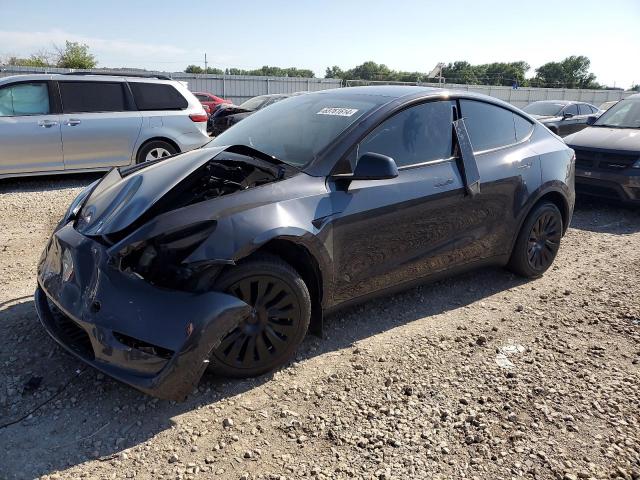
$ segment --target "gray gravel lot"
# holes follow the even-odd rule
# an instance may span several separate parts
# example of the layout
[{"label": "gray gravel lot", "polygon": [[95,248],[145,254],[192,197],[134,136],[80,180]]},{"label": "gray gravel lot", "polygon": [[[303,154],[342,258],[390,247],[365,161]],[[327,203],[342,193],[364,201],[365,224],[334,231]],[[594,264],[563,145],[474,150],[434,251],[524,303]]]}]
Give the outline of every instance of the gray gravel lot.
[{"label": "gray gravel lot", "polygon": [[[541,280],[524,281],[500,269],[487,269],[414,289],[337,313],[326,320],[326,338],[308,337],[294,363],[274,373],[250,380],[232,381],[206,376],[195,393],[183,404],[155,400],[84,367],[57,347],[39,327],[31,298],[35,285],[35,265],[50,231],[80,188],[97,177],[78,176],[0,181],[0,425],[19,417],[67,386],[60,394],[19,424],[0,429],[0,478],[133,478],[150,479],[223,478],[238,479],[357,478],[374,479],[524,478],[569,480],[581,478],[639,480],[640,469],[640,211],[581,199],[555,265]],[[29,388],[29,379],[43,377],[37,388]]]}]

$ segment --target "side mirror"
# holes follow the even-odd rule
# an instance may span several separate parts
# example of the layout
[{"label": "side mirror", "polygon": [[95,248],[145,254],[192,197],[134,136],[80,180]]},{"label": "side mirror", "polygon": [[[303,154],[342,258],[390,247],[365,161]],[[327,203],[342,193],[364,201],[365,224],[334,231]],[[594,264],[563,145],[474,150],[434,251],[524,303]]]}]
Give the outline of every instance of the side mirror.
[{"label": "side mirror", "polygon": [[566,112],[564,112],[563,115],[563,119],[566,119],[571,118],[575,115],[574,114]]},{"label": "side mirror", "polygon": [[377,153],[367,152],[360,156],[358,160],[353,174],[347,177],[351,180],[378,180],[394,178],[398,176],[398,171],[396,163],[391,157]]},{"label": "side mirror", "polygon": [[593,125],[596,121],[598,118],[598,117],[594,115],[587,117],[587,125]]}]

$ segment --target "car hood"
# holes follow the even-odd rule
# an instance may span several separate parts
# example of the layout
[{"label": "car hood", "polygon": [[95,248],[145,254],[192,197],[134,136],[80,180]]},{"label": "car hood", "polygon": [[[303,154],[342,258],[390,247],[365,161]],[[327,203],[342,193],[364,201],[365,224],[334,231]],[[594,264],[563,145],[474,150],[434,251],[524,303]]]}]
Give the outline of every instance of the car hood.
[{"label": "car hood", "polygon": [[570,135],[564,138],[565,143],[572,147],[576,147],[617,150],[640,152],[640,129],[629,129],[598,127],[588,127],[578,132]]},{"label": "car hood", "polygon": [[280,166],[274,158],[269,162],[260,159],[266,155],[256,151],[247,153],[248,147],[222,147],[200,148],[171,158],[123,169],[113,169],[96,185],[79,212],[76,222],[76,229],[84,235],[93,236],[110,235],[125,230],[155,208],[154,214],[158,215],[165,211],[216,198],[231,193],[240,192],[290,176],[291,171],[285,166]]}]

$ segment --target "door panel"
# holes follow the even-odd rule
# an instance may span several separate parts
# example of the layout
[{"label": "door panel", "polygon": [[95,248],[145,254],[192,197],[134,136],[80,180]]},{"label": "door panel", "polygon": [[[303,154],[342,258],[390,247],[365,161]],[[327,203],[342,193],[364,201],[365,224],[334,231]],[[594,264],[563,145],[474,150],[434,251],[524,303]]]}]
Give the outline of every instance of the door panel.
[{"label": "door panel", "polygon": [[401,170],[397,179],[376,181],[353,181],[346,192],[334,191],[333,195],[347,197],[345,210],[333,221],[333,242],[335,273],[335,298],[336,303],[417,279],[488,255],[486,238],[495,224],[502,220],[500,208],[472,198],[465,193],[462,177],[454,159],[430,165]]},{"label": "door panel", "polygon": [[39,116],[0,117],[0,175],[12,173],[49,171],[60,170],[64,169],[59,119],[59,115],[37,115]]},{"label": "door panel", "polygon": [[47,82],[18,82],[3,86],[0,90],[0,175],[7,174],[60,170],[64,169],[62,151],[60,121],[59,115],[51,112],[55,111],[52,105]]},{"label": "door panel", "polygon": [[65,169],[91,168],[130,165],[134,147],[141,129],[142,119],[139,112],[104,112],[102,113],[85,113],[63,114],[61,122]]},{"label": "door panel", "polygon": [[125,83],[112,81],[88,81],[73,80],[58,82],[62,106],[61,127],[65,169],[69,170],[127,165],[131,163],[133,149],[141,129],[142,115],[134,108]]}]

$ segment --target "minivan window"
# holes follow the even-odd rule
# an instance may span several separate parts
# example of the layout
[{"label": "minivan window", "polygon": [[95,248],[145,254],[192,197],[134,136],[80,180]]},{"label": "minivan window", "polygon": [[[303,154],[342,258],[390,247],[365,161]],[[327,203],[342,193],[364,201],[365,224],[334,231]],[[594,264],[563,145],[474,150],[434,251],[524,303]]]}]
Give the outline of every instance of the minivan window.
[{"label": "minivan window", "polygon": [[168,84],[133,82],[128,83],[132,91],[137,108],[144,111],[159,110],[181,110],[187,108],[188,104],[187,100],[180,94],[176,88]]},{"label": "minivan window", "polygon": [[515,143],[516,139],[514,123],[514,115],[511,111],[498,106],[478,101],[464,99],[460,101],[462,114],[474,151],[481,151],[509,145]]},{"label": "minivan window", "polygon": [[63,113],[117,112],[123,111],[127,110],[122,83],[116,82],[100,82],[64,81],[59,83]]},{"label": "minivan window", "polygon": [[14,116],[39,115],[50,114],[50,109],[48,87],[45,82],[30,82],[6,86],[0,89],[0,116]]},{"label": "minivan window", "polygon": [[453,109],[450,101],[436,101],[418,105],[402,111],[382,123],[361,142],[358,148],[358,155],[369,152],[386,155],[394,159],[398,167],[406,166],[444,158],[449,158],[452,154],[452,133]]}]

